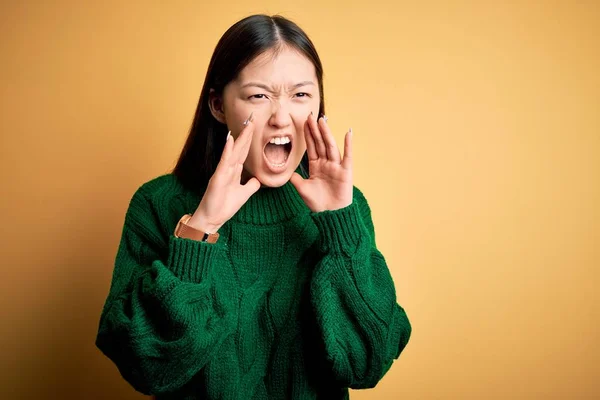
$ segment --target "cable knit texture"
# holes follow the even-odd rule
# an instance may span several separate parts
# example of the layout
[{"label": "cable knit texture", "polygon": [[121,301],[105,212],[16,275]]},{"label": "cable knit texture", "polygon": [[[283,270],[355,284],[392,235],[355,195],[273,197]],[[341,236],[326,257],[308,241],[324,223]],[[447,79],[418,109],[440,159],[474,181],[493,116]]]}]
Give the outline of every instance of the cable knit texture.
[{"label": "cable knit texture", "polygon": [[377,248],[369,205],[361,192],[354,186],[352,204],[344,209],[314,213],[310,211],[290,182],[279,188],[261,188],[219,231],[221,238],[214,244],[173,237],[173,232],[181,215],[195,211],[200,201],[200,196],[185,189],[173,174],[166,174],[144,183],[133,195],[126,213],[109,292],[100,319],[96,345],[118,368],[122,376],[139,392],[156,395],[157,399],[322,399],[348,399],[348,388],[373,388],[382,378],[410,340],[411,325],[403,308],[397,303],[395,287],[384,257]]}]

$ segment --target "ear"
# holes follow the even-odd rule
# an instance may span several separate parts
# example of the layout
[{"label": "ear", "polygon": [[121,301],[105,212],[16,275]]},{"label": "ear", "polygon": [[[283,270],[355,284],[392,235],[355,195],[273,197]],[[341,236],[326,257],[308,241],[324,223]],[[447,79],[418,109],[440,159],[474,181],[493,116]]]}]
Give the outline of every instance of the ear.
[{"label": "ear", "polygon": [[210,110],[215,119],[221,123],[226,124],[226,120],[223,108],[223,104],[222,97],[217,95],[214,89],[211,88],[209,92],[209,97],[208,101]]}]

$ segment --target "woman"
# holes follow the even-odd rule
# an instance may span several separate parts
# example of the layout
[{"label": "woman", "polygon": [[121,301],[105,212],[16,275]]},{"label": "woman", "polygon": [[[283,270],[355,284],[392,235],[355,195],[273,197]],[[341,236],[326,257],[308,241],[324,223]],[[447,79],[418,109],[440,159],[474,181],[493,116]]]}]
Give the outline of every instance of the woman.
[{"label": "woman", "polygon": [[397,304],[394,284],[385,261],[376,246],[374,229],[367,200],[352,182],[352,131],[346,133],[343,158],[324,116],[323,73],[321,62],[311,41],[296,24],[280,16],[253,15],[236,23],[221,37],[212,57],[189,136],[174,171],[145,183],[133,195],[126,214],[109,293],[102,312],[96,344],[116,365],[124,378],[138,391],[165,399],[348,399],[348,388],[373,388],[384,375],[409,341],[411,326],[402,307]]}]

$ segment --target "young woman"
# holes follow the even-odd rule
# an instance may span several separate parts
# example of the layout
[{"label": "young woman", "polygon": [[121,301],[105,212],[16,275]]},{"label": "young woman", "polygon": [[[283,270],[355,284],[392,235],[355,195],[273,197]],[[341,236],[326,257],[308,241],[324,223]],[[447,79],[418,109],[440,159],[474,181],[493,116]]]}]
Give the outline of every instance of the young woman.
[{"label": "young woman", "polygon": [[189,136],[174,171],[146,182],[133,194],[127,211],[108,296],[101,315],[96,345],[115,363],[123,377],[138,391],[164,399],[348,399],[348,388],[372,388],[383,377],[408,343],[412,328],[403,308],[397,304],[394,284],[384,258],[376,246],[374,229],[368,202],[352,182],[352,131],[346,133],[343,158],[324,117],[323,68],[312,42],[296,24],[280,16],[253,15],[236,23],[221,37],[212,57]]}]

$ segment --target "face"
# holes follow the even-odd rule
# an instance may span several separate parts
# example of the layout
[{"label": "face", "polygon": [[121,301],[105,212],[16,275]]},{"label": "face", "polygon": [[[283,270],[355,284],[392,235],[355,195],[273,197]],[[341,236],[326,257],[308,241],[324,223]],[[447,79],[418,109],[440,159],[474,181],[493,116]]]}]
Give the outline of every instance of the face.
[{"label": "face", "polygon": [[320,97],[318,82],[314,66],[311,61],[300,53],[290,48],[285,48],[274,57],[271,50],[258,56],[242,70],[238,77],[224,88],[222,98],[211,97],[211,109],[216,119],[226,124],[235,140],[243,129],[243,122],[253,113],[254,132],[247,159],[244,164],[243,180],[253,176],[257,178],[263,186],[278,187],[288,182],[299,164],[306,149],[304,134],[304,125],[311,110],[316,117],[319,111]]}]

